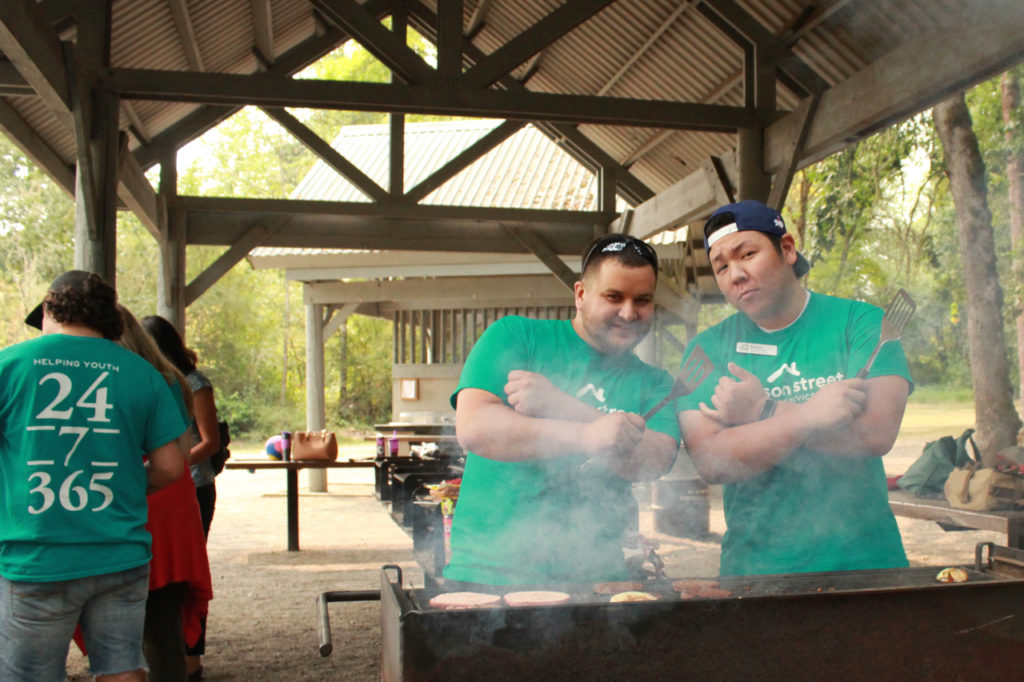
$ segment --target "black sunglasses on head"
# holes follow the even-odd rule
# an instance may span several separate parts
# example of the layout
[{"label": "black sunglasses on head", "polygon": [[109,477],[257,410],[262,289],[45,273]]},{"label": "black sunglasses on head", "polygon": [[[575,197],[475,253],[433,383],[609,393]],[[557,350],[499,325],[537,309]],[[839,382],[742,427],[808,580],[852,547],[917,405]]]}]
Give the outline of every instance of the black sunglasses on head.
[{"label": "black sunglasses on head", "polygon": [[653,247],[645,242],[630,236],[617,234],[604,237],[596,241],[587,251],[583,258],[581,272],[581,276],[585,273],[594,255],[601,253],[618,253],[630,248],[643,258],[657,273],[658,267],[657,255]]}]

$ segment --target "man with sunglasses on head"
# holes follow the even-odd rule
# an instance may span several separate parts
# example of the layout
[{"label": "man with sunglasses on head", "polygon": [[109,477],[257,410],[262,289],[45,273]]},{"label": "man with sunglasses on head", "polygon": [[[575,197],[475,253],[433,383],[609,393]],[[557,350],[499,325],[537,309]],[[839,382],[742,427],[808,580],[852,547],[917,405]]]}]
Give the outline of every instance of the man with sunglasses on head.
[{"label": "man with sunglasses on head", "polygon": [[711,483],[723,483],[723,502],[728,530],[723,540],[721,564],[722,575],[767,574],[901,567],[908,566],[896,521],[888,505],[886,476],[880,458],[892,448],[912,385],[901,344],[889,342],[882,347],[867,378],[856,378],[879,340],[882,310],[870,304],[809,292],[799,280],[810,270],[778,212],[759,201],[747,200],[716,209],[704,227],[705,245],[719,289],[738,312],[695,337],[689,349],[699,344],[713,360],[716,370],[695,392],[678,400],[680,424],[686,447],[701,475]]},{"label": "man with sunglasses on head", "polygon": [[573,288],[577,313],[573,320],[536,320],[515,316],[502,317],[485,331],[468,357],[452,401],[456,411],[456,433],[467,456],[451,537],[452,558],[443,575],[452,584],[503,586],[622,580],[629,576],[621,547],[635,511],[630,482],[659,477],[672,465],[678,446],[678,425],[671,409],[664,410],[645,423],[640,415],[670,392],[673,379],[665,372],[645,364],[631,352],[651,329],[658,259],[650,245],[627,235],[611,234],[595,240],[584,253],[580,279]]}]

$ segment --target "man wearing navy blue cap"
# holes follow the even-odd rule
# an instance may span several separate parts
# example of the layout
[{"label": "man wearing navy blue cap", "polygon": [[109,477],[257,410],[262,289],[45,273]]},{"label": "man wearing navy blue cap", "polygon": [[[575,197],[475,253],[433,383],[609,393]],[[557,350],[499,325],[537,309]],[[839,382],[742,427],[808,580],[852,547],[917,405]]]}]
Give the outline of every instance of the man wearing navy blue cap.
[{"label": "man wearing navy blue cap", "polygon": [[164,378],[146,360],[114,343],[124,332],[115,289],[95,274],[73,269],[55,278],[42,302],[27,316],[25,323],[44,332],[38,337],[0,350],[0,680],[7,682],[45,682],[66,679],[65,662],[73,630],[80,624],[90,662],[90,671],[99,682],[145,681],[142,641],[151,554],[145,494],[176,481],[183,471],[184,461],[175,441],[187,428]]},{"label": "man wearing navy blue cap", "polygon": [[886,480],[881,458],[893,446],[912,385],[902,347],[897,343],[884,344],[866,380],[855,378],[879,339],[882,310],[869,304],[810,292],[800,283],[810,264],[798,251],[780,213],[760,202],[750,200],[719,207],[704,226],[705,245],[718,286],[737,313],[695,337],[690,348],[699,344],[712,359],[717,372],[677,405],[686,448],[704,479],[722,485],[727,528],[722,547],[721,574],[732,575],[848,570],[907,566],[897,524],[888,505]]}]

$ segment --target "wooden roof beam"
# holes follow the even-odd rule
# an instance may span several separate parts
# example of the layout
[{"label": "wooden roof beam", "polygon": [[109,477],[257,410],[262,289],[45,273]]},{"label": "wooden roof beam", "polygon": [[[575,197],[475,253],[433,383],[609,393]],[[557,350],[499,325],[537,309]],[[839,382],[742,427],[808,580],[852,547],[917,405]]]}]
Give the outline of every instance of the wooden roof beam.
[{"label": "wooden roof beam", "polygon": [[205,71],[204,61],[200,50],[186,0],[167,0],[178,36],[182,48],[187,62],[192,71]]},{"label": "wooden roof beam", "polygon": [[[580,131],[577,126],[571,124],[534,121],[534,125],[543,133],[567,152],[570,156],[583,165],[596,171],[599,168],[615,168],[618,191],[629,201],[637,205],[655,195],[651,189],[617,161]],[[413,3],[410,19],[415,22],[419,32],[429,38],[435,15],[421,3]],[[465,57],[470,63],[477,63],[487,58],[485,54],[469,42],[464,41]],[[510,76],[504,76],[498,82],[499,86],[512,92],[525,91],[526,86]],[[484,0],[478,7],[478,11],[488,1]]]},{"label": "wooden roof beam", "polygon": [[728,132],[775,118],[773,111],[737,107],[654,100],[540,93],[524,90],[513,92],[501,90],[453,90],[442,87],[359,82],[272,78],[264,76],[114,68],[102,85],[124,98],[240,105],[283,106],[517,119]]},{"label": "wooden roof beam", "polygon": [[526,124],[521,121],[505,121],[469,146],[406,193],[404,197],[406,201],[413,203],[418,202],[490,151],[517,132]]},{"label": "wooden roof beam", "polygon": [[366,7],[353,0],[308,0],[327,19],[353,37],[381,62],[408,83],[426,83],[436,80],[436,71],[410,48],[379,22],[379,18],[373,8]]},{"label": "wooden roof beam", "polygon": [[[797,167],[805,167],[877,131],[930,107],[950,95],[993,76],[1024,60],[1024,3],[1013,0],[995,0],[985,3],[973,4],[958,12],[951,12],[945,29],[913,36],[881,59],[824,93],[808,132]],[[786,165],[788,149],[801,122],[800,113],[794,112],[767,127],[765,133],[765,163],[767,172],[778,173]]]},{"label": "wooden roof beam", "polygon": [[274,32],[270,0],[250,0],[250,4],[253,21],[253,36],[256,49],[261,56],[263,61],[268,64],[273,64],[276,57],[274,43]]},{"label": "wooden roof beam", "polygon": [[0,127],[12,142],[29,158],[48,174],[62,188],[73,198],[75,191],[75,172],[74,167],[66,164],[53,150],[20,116],[5,100],[0,99]]},{"label": "wooden roof beam", "polygon": [[388,201],[390,194],[329,144],[283,108],[271,107],[261,107],[266,114],[281,125],[300,142],[370,199],[374,201]]}]

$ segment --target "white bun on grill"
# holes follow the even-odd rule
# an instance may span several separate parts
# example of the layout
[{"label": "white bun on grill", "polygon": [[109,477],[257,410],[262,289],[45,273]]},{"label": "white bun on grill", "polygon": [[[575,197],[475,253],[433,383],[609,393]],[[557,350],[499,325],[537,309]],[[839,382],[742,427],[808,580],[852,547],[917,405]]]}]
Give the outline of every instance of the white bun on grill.
[{"label": "white bun on grill", "polygon": [[642,591],[624,591],[611,596],[609,602],[631,602],[654,601],[660,599],[656,595]]},{"label": "white bun on grill", "polygon": [[433,608],[449,610],[496,607],[501,604],[501,597],[497,595],[464,591],[458,592],[442,593],[430,599],[429,604]]},{"label": "white bun on grill", "polygon": [[544,606],[568,602],[571,596],[565,592],[547,591],[521,591],[507,593],[504,597],[505,603],[510,607],[533,606]]}]

